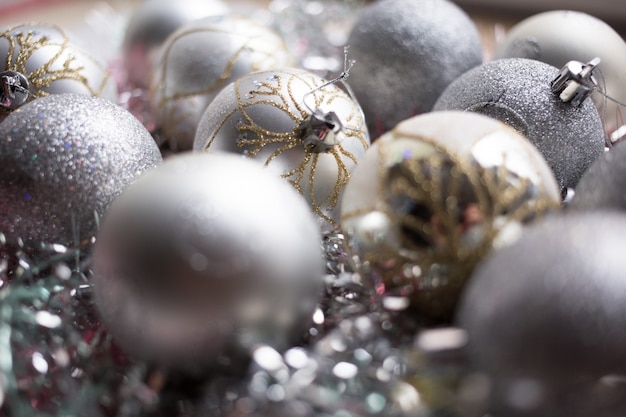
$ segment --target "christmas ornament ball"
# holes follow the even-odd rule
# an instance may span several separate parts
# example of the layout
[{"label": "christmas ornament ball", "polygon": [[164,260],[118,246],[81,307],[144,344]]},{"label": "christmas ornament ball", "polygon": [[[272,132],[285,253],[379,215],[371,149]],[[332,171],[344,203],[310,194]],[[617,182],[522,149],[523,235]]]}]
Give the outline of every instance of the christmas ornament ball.
[{"label": "christmas ornament ball", "polygon": [[[535,59],[560,68],[572,60],[586,63],[597,57],[602,59],[598,67],[601,72],[601,76],[596,75],[598,86],[610,96],[622,102],[626,101],[626,74],[623,70],[626,65],[626,42],[610,25],[595,17],[582,12],[563,10],[556,10],[536,14],[518,23],[509,30],[503,42],[498,45],[495,54],[495,58],[510,58],[514,57]],[[601,93],[595,92],[592,97],[599,111],[606,111],[604,118],[608,132],[614,131],[620,118],[619,107],[615,102],[605,100]]]},{"label": "christmas ornament ball", "polygon": [[228,14],[229,10],[225,3],[219,0],[144,0],[132,14],[127,26],[122,47],[127,78],[131,86],[139,88],[149,88],[150,79],[159,50],[169,35],[182,26],[192,21],[210,16],[222,16]]},{"label": "christmas ornament ball", "polygon": [[620,142],[615,145],[607,152],[596,160],[584,174],[576,186],[574,196],[568,205],[568,209],[575,210],[597,210],[601,209],[626,210],[626,143]]},{"label": "christmas ornament ball", "polygon": [[304,200],[288,185],[265,170],[258,163],[227,153],[203,154],[189,153],[170,157],[163,165],[142,177],[115,201],[104,218],[94,250],[95,299],[103,321],[119,345],[129,354],[164,368],[191,374],[202,373],[224,367],[234,369],[244,364],[251,351],[261,345],[268,345],[277,350],[283,350],[300,341],[306,330],[322,289],[322,263],[320,231]]},{"label": "christmas ornament ball", "polygon": [[371,135],[374,139],[394,127],[399,122],[414,115],[430,111],[439,96],[449,83],[468,70],[482,63],[482,49],[480,37],[476,27],[467,15],[455,4],[446,0],[385,0],[375,2],[364,8],[355,23],[347,42],[350,47],[350,55],[356,62],[348,81],[363,108]]},{"label": "christmas ornament ball", "polygon": [[352,171],[369,146],[369,137],[362,111],[358,104],[336,84],[330,83],[308,71],[291,68],[283,68],[254,73],[243,76],[223,89],[205,111],[197,130],[194,145],[195,151],[225,151],[239,153],[259,161],[289,182],[307,199],[313,211],[324,225],[336,226],[340,197]]},{"label": "christmas ornament ball", "polygon": [[605,135],[601,118],[591,100],[584,100],[579,107],[563,101],[551,89],[551,83],[559,74],[559,69],[539,61],[519,58],[509,58],[489,62],[467,72],[452,83],[442,94],[435,105],[435,110],[459,110],[475,112],[495,118],[513,127],[539,149],[551,168],[563,193],[569,188],[574,188],[581,176],[594,160],[604,153]]},{"label": "christmas ornament ball", "polygon": [[0,231],[13,243],[19,239],[33,247],[41,242],[77,246],[95,235],[99,219],[113,199],[142,173],[161,163],[161,156],[150,134],[130,113],[106,99],[76,94],[55,94],[32,101],[7,116],[0,126]]},{"label": "christmas ornament ball", "polygon": [[[71,43],[66,34],[58,26],[40,23],[25,23],[6,28],[0,34],[0,70],[3,86],[0,103],[0,120],[24,102],[51,94],[72,93],[103,97],[115,102],[117,98],[117,88],[105,65],[97,61]],[[12,79],[17,75],[25,78],[19,85]],[[12,95],[7,92],[11,90],[15,90]]]},{"label": "christmas ornament ball", "polygon": [[156,121],[156,126],[162,141],[166,141],[171,149],[183,151],[192,149],[195,134],[201,115],[221,89],[238,78],[252,72],[282,67],[291,64],[291,57],[282,38],[272,30],[250,19],[231,16],[226,17],[208,17],[188,23],[169,36],[163,45],[156,63],[151,83],[150,94],[150,105]]},{"label": "christmas ornament ball", "polygon": [[[596,211],[549,218],[528,229],[516,243],[494,252],[481,263],[472,276],[462,298],[457,316],[457,324],[469,332],[468,354],[473,369],[490,377],[494,388],[491,400],[496,415],[616,415],[612,413],[599,412],[600,408],[615,406],[608,401],[617,390],[621,390],[621,413],[624,409],[623,388],[613,387],[605,377],[612,375],[623,375],[626,370],[624,355],[626,347],[626,283],[623,278],[626,225],[626,218],[622,212]],[[535,393],[525,401],[520,401],[519,387],[530,387]]]},{"label": "christmas ornament ball", "polygon": [[440,321],[450,321],[459,295],[474,267],[492,249],[513,242],[526,224],[558,208],[560,200],[557,184],[545,161],[533,146],[513,129],[498,121],[478,114],[459,112],[432,112],[405,120],[375,142],[354,172],[341,201],[341,226],[346,236],[350,251],[358,258],[357,267],[370,278],[378,293],[386,297],[401,297],[407,301],[408,307],[426,317]]}]

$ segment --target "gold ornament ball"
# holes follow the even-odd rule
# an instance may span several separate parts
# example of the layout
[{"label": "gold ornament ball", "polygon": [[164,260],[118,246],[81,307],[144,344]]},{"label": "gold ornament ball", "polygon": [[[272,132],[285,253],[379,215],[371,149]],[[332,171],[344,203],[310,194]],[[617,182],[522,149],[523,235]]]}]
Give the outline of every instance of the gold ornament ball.
[{"label": "gold ornament ball", "polygon": [[516,240],[525,224],[559,207],[560,199],[558,187],[551,171],[544,159],[528,141],[511,128],[486,116],[460,112],[435,112],[405,120],[375,142],[354,172],[341,201],[341,227],[346,234],[350,250],[358,258],[357,267],[370,277],[377,291],[387,297],[400,297],[408,307],[431,319],[449,322],[466,280],[477,263],[494,248],[504,246]]},{"label": "gold ornament ball", "polygon": [[337,86],[308,71],[291,68],[284,68],[245,75],[224,89],[206,110],[198,127],[194,145],[195,151],[225,151],[239,153],[259,161],[292,184],[307,200],[323,226],[337,227],[339,200],[352,171],[369,146],[369,137],[361,107],[350,96]]},{"label": "gold ornament ball", "polygon": [[180,151],[191,150],[197,126],[204,111],[221,89],[238,78],[252,72],[291,65],[292,59],[282,38],[272,30],[249,19],[229,16],[227,17],[208,17],[188,23],[170,35],[163,46],[155,67],[150,90],[150,105],[154,114],[161,141],[167,142],[171,149]]},{"label": "gold ornament ball", "polygon": [[[70,93],[101,97],[117,102],[117,87],[105,65],[99,62],[72,44],[65,33],[58,26],[39,23],[25,23],[6,28],[0,34],[0,72],[9,72],[23,76],[28,82],[28,92],[23,95],[23,102],[52,94]],[[5,102],[0,109],[0,119],[6,117],[16,106],[6,105],[7,88],[11,88],[11,81],[3,77],[1,81],[6,87],[2,95]]]}]

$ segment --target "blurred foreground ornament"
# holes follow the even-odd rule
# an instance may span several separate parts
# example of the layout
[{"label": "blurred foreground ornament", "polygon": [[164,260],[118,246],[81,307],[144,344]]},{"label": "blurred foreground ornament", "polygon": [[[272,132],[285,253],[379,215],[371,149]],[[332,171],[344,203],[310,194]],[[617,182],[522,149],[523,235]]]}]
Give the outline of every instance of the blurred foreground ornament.
[{"label": "blurred foreground ornament", "polygon": [[305,197],[320,220],[334,227],[338,218],[338,206],[340,197],[352,171],[364,154],[369,144],[369,138],[362,111],[358,104],[334,82],[348,72],[351,63],[347,61],[346,71],[336,80],[327,81],[307,71],[298,69],[286,68],[249,74],[224,88],[207,109],[198,127],[194,147],[198,151],[226,151],[239,153],[260,161],[288,181]]},{"label": "blurred foreground ornament", "polygon": [[624,353],[626,346],[626,283],[623,272],[626,267],[623,254],[626,249],[626,215],[618,213],[597,211],[549,218],[528,229],[516,243],[493,252],[477,267],[463,295],[457,316],[458,325],[469,332],[469,357],[472,367],[491,379],[491,414],[505,416],[620,416],[626,409],[624,376],[626,372]]},{"label": "blurred foreground ornament", "polygon": [[[0,109],[0,120],[17,107],[14,103],[27,101],[51,94],[72,93],[103,97],[113,101],[117,100],[117,92],[115,84],[106,67],[74,46],[61,29],[53,25],[30,23],[13,26],[0,33],[0,70],[3,74],[4,91],[2,92],[5,103],[7,95],[6,87],[17,84],[6,77],[17,77],[18,85],[28,90],[28,94],[10,105],[4,105]],[[21,95],[24,91],[17,89],[14,93]]]},{"label": "blurred foreground ornament", "polygon": [[78,247],[93,237],[100,217],[114,198],[143,172],[161,163],[161,156],[151,136],[131,114],[105,99],[75,94],[55,94],[26,104],[9,115],[0,125],[0,230],[12,244],[22,239],[29,247],[44,242]]},{"label": "blurred foreground ornament", "polygon": [[150,100],[159,136],[162,141],[166,141],[171,149],[181,151],[192,149],[197,126],[204,111],[221,89],[238,78],[252,72],[283,67],[291,64],[291,57],[281,37],[270,29],[251,20],[237,17],[208,17],[187,24],[169,36],[163,46],[155,67],[150,90]]},{"label": "blurred foreground ornament", "polygon": [[358,62],[349,81],[364,111],[370,133],[374,139],[391,129],[399,122],[412,116],[430,111],[438,97],[451,82],[469,69],[482,63],[482,50],[480,38],[477,28],[467,15],[455,4],[446,0],[385,0],[373,3],[364,9],[354,26],[347,43],[351,48],[352,57]]},{"label": "blurred foreground ornament", "polygon": [[142,177],[117,199],[105,216],[94,251],[95,298],[103,321],[121,347],[130,354],[162,368],[198,375],[217,369],[236,373],[245,371],[249,357],[256,346],[265,343],[280,352],[301,341],[321,293],[323,264],[319,229],[306,204],[290,186],[266,171],[258,164],[235,155],[221,154],[190,154],[172,157],[160,167]]},{"label": "blurred foreground ornament", "polygon": [[455,309],[458,296],[475,265],[495,247],[504,246],[515,240],[525,224],[557,208],[560,198],[555,181],[545,161],[531,144],[511,128],[493,119],[471,113],[451,112],[435,112],[406,120],[375,142],[353,174],[341,202],[341,226],[352,252],[357,255],[360,269],[372,281],[377,293],[386,297],[404,299],[407,307],[436,320],[449,320]]},{"label": "blurred foreground ornament", "polygon": [[[524,20],[512,27],[501,44],[496,47],[495,58],[525,58],[537,60],[561,68],[570,61],[588,62],[598,56],[603,62],[599,67],[601,75],[597,76],[600,90],[619,101],[626,101],[626,74],[623,70],[626,66],[626,42],[612,27],[598,18],[582,12],[560,10],[539,13]],[[611,133],[619,126],[625,124],[618,104],[606,100],[598,91],[591,96],[605,124],[607,133]]]},{"label": "blurred foreground ornament", "polygon": [[528,139],[542,154],[552,169],[563,194],[569,188],[573,188],[589,165],[604,152],[605,141],[606,137],[601,119],[591,100],[586,100],[578,105],[563,101],[552,89],[553,82],[562,76],[558,69],[539,61],[517,58],[495,60],[469,71],[453,82],[443,93],[435,105],[435,110],[457,110],[470,111],[495,118],[511,126]]},{"label": "blurred foreground ornament", "polygon": [[141,4],[133,13],[128,23],[123,44],[124,65],[131,88],[148,88],[154,67],[159,55],[159,50],[170,35],[182,26],[192,21],[210,16],[225,16],[229,10],[225,3],[219,0],[144,0]]}]

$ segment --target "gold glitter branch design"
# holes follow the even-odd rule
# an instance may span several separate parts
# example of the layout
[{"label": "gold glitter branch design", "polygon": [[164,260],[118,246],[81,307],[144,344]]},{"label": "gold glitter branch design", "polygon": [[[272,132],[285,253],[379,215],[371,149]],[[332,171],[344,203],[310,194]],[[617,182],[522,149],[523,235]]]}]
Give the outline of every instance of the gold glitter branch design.
[{"label": "gold glitter branch design", "polygon": [[[497,234],[509,223],[527,221],[557,206],[549,199],[540,197],[536,186],[528,178],[521,178],[507,168],[506,160],[497,167],[485,169],[472,160],[455,157],[452,153],[437,147],[440,152],[428,158],[404,160],[389,170],[385,183],[386,202],[402,198],[421,208],[418,214],[409,212],[401,214],[389,207],[389,215],[397,218],[401,227],[407,232],[403,234],[403,247],[420,250],[419,261],[427,263],[459,261],[474,264],[489,250]],[[461,241],[471,226],[478,226],[480,233],[472,243]]]},{"label": "gold glitter branch design", "polygon": [[[214,82],[202,90],[191,92],[179,92],[172,95],[168,95],[164,94],[158,106],[164,106],[167,102],[185,99],[191,97],[207,94],[221,89],[227,81],[231,78],[234,67],[244,52],[250,51],[258,55],[257,59],[249,65],[252,71],[258,71],[264,68],[275,67],[275,61],[272,57],[274,51],[265,51],[250,46],[254,42],[260,42],[264,39],[258,34],[247,36],[227,30],[199,28],[181,33],[171,41],[164,52],[161,67],[161,75],[160,82],[154,85],[155,88],[164,88],[164,84],[167,77],[169,57],[171,50],[175,45],[176,41],[186,36],[198,33],[214,32],[244,38],[242,45],[236,50],[227,62],[223,71]],[[283,42],[283,48],[286,49]]]},{"label": "gold glitter branch design", "polygon": [[[88,90],[91,95],[97,96],[101,94],[104,88],[108,75],[107,71],[102,67],[102,72],[106,75],[97,90],[90,87],[88,78],[83,72],[85,67],[77,63],[75,55],[68,51],[69,41],[67,37],[59,27],[49,25],[34,24],[21,25],[13,27],[0,34],[0,38],[7,39],[9,46],[5,61],[5,69],[18,72],[26,76],[31,86],[31,93],[36,97],[42,97],[49,94],[42,89],[50,87],[53,82],[62,79],[74,80],[80,83]],[[45,47],[54,46],[59,49],[42,65],[29,73],[26,67],[33,54]],[[58,41],[52,40],[45,35],[36,33],[30,26],[37,26],[46,28],[58,34],[62,39]],[[94,65],[99,66],[94,60]]]},{"label": "gold glitter branch design", "polygon": [[[278,75],[268,77],[267,80],[256,82],[255,88],[242,97],[240,82],[238,81],[235,88],[238,108],[226,115],[204,149],[208,149],[226,120],[238,111],[242,115],[236,126],[240,134],[236,145],[249,157],[254,157],[269,146],[276,147],[263,163],[267,166],[284,153],[295,148],[303,148],[304,155],[298,166],[282,174],[300,194],[305,194],[303,181],[308,185],[308,198],[314,212],[334,226],[338,225],[322,211],[337,206],[342,191],[351,176],[345,161],[346,158],[356,164],[357,158],[340,144],[335,145],[327,152],[334,158],[338,170],[336,181],[331,192],[319,200],[316,196],[314,188],[315,180],[320,154],[305,148],[302,143],[302,132],[298,128],[312,113],[304,104],[302,94],[298,95],[293,91],[302,91],[302,83],[311,91],[323,82],[304,74],[292,74],[284,78]],[[259,126],[248,113],[247,108],[260,105],[272,106],[287,115],[293,122],[293,130],[286,132],[274,132]],[[307,96],[308,103],[313,109],[332,105],[335,100],[347,98],[340,89],[330,85]],[[363,121],[356,106],[352,103],[352,110],[345,121],[352,124],[344,127],[342,134],[350,138],[357,138],[364,148],[368,147],[363,128]],[[300,88],[296,89],[296,83]]]}]

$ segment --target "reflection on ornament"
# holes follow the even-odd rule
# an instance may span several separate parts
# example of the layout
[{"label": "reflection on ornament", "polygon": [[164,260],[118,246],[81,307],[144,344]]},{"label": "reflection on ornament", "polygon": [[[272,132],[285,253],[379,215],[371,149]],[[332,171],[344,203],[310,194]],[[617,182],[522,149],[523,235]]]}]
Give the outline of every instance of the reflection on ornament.
[{"label": "reflection on ornament", "polygon": [[[572,60],[587,62],[598,56],[602,61],[598,68],[601,70],[602,76],[598,78],[600,89],[619,101],[626,101],[626,74],[623,70],[626,65],[626,43],[613,28],[601,20],[588,14],[575,11],[558,10],[540,13],[521,21],[511,28],[502,43],[498,45],[495,54],[495,58],[527,58],[541,61],[556,67],[561,68]],[[610,133],[623,123],[620,110],[616,103],[605,100],[601,93],[595,92],[592,97],[606,125],[606,131]]]},{"label": "reflection on ornament", "polygon": [[55,94],[27,103],[7,116],[0,124],[0,230],[12,245],[20,239],[31,249],[44,242],[76,247],[87,244],[96,232],[98,221],[112,200],[142,173],[161,163],[161,156],[150,134],[130,113],[102,98],[73,94]]},{"label": "reflection on ornament", "polygon": [[242,77],[224,89],[206,110],[199,125],[193,149],[200,151],[222,150],[240,153],[260,161],[290,182],[307,200],[318,217],[334,226],[338,216],[338,202],[352,170],[364,154],[369,144],[369,138],[361,109],[355,101],[336,85],[304,70],[284,68],[276,70],[255,73]]},{"label": "reflection on ornament", "polygon": [[[528,228],[519,240],[511,245],[493,252],[476,268],[462,297],[457,316],[457,324],[469,332],[468,358],[472,368],[490,378],[492,388],[489,414],[507,416],[620,416],[625,409],[623,376],[626,372],[626,366],[623,359],[626,346],[626,305],[623,301],[626,290],[624,253],[626,249],[626,216],[622,213],[605,211],[573,214],[548,218]],[[534,393],[525,398],[524,393]]]},{"label": "reflection on ornament", "polygon": [[353,174],[341,201],[341,226],[347,235],[350,249],[358,258],[358,267],[372,279],[377,292],[385,297],[401,297],[409,300],[410,307],[426,316],[440,320],[450,320],[460,292],[474,267],[492,248],[506,245],[515,240],[525,224],[558,207],[560,199],[554,178],[542,157],[525,139],[507,126],[490,118],[469,113],[449,112],[436,112],[406,120],[375,142]]},{"label": "reflection on ornament", "polygon": [[[25,77],[29,86],[29,92],[26,101],[51,94],[68,93],[86,94],[92,96],[101,96],[115,101],[117,97],[116,87],[105,66],[101,64],[71,44],[63,31],[54,25],[33,23],[14,26],[0,33],[0,71],[9,71]],[[4,106],[0,111],[0,119],[6,117],[12,109],[11,106]]]},{"label": "reflection on ornament", "polygon": [[559,78],[559,69],[539,61],[519,58],[497,59],[466,72],[456,80],[444,91],[435,104],[435,110],[458,110],[469,111],[489,116],[507,124],[526,137],[541,153],[552,169],[563,194],[569,188],[573,188],[589,165],[604,152],[605,136],[602,120],[591,100],[585,100],[578,107],[565,102],[552,91],[552,83]]},{"label": "reflection on ornament", "polygon": [[124,62],[130,87],[148,88],[155,63],[158,58],[158,52],[169,35],[182,26],[192,21],[209,16],[225,16],[228,12],[228,7],[221,0],[145,0],[133,13],[128,23],[123,44]]},{"label": "reflection on ornament", "polygon": [[252,72],[285,66],[291,64],[291,58],[282,39],[271,30],[248,19],[233,17],[208,17],[187,24],[169,36],[162,48],[151,83],[150,100],[159,133],[172,149],[184,151],[192,148],[195,132],[201,116],[208,105],[224,86],[242,76]]},{"label": "reflection on ornament", "polygon": [[124,350],[137,357],[165,368],[200,375],[215,367],[233,372],[243,372],[254,349],[265,344],[281,352],[302,340],[321,292],[323,267],[319,229],[307,205],[291,187],[265,170],[257,163],[227,153],[205,154],[187,154],[170,157],[163,165],[142,177],[115,201],[104,218],[94,251],[95,297],[103,321]]}]

